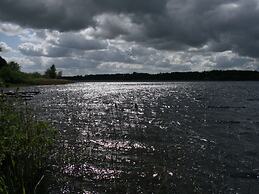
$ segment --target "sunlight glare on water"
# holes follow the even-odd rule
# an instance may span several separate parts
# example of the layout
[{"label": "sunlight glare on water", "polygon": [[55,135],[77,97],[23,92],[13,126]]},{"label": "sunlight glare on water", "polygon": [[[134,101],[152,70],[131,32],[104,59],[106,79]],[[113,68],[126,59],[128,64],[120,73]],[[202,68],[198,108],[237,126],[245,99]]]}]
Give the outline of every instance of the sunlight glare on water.
[{"label": "sunlight glare on water", "polygon": [[60,137],[55,151],[51,159],[52,171],[55,181],[50,188],[50,193],[192,193],[245,193],[259,190],[258,178],[259,174],[258,140],[259,130],[259,85],[255,82],[190,82],[146,83],[79,83],[61,86],[38,87],[41,93],[30,102],[39,116],[52,122],[60,130]]}]

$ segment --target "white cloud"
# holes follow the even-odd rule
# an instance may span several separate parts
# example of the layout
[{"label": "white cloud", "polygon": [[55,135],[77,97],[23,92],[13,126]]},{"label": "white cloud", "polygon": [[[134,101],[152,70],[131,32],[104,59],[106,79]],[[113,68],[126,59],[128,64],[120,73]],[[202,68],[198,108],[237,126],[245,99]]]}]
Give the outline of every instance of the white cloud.
[{"label": "white cloud", "polygon": [[[107,25],[110,21],[106,18],[100,16],[100,25],[103,29],[95,29],[87,28],[83,30],[75,32],[62,32],[50,30],[42,30],[24,29],[19,36],[22,42],[18,48],[22,61],[16,57],[17,61],[22,64],[23,70],[31,72],[37,71],[44,72],[51,64],[55,64],[65,75],[97,73],[124,73],[136,71],[141,72],[155,73],[160,72],[185,71],[200,71],[218,69],[258,69],[258,60],[248,57],[242,57],[232,51],[218,52],[213,52],[210,48],[215,45],[212,41],[199,47],[190,47],[184,51],[171,51],[155,49],[146,45],[135,42],[119,37],[111,39],[102,39],[92,32],[106,33],[110,33]],[[132,21],[125,15],[116,16],[122,31],[126,33],[135,33],[130,32],[129,26],[134,27]],[[2,43],[7,49],[12,49],[7,45]],[[13,48],[12,53],[16,51]]]},{"label": "white cloud", "polygon": [[21,52],[25,55],[32,56],[43,56],[47,54],[47,53],[43,45],[39,44],[38,45],[36,44],[32,44],[34,43],[26,42],[28,43],[24,43],[20,45],[18,46],[20,47],[18,47]]},{"label": "white cloud", "polygon": [[15,36],[20,34],[23,30],[19,25],[8,23],[1,23],[0,21],[0,32],[1,32],[7,35],[11,36]]},{"label": "white cloud", "polygon": [[0,42],[0,47],[2,50],[2,52],[8,52],[12,50],[12,48],[8,46],[5,42]]},{"label": "white cloud", "polygon": [[96,23],[96,24],[95,28],[91,28],[87,31],[91,36],[96,37],[103,37],[108,38],[110,39],[115,38],[118,36],[123,39],[135,39],[133,40],[139,39],[142,37],[142,33],[144,30],[143,26],[139,24],[134,23],[131,18],[131,17],[124,14],[109,14],[105,13],[103,14],[97,15],[94,19]]},{"label": "white cloud", "polygon": [[139,64],[135,64],[121,63],[115,62],[117,63],[108,62],[104,62],[106,63],[102,63],[96,67],[99,69],[106,70],[108,69],[106,68],[110,69],[111,72],[115,72],[119,73],[121,72],[125,72],[125,70],[131,70],[129,71],[135,70],[139,70],[143,69],[143,65]]}]

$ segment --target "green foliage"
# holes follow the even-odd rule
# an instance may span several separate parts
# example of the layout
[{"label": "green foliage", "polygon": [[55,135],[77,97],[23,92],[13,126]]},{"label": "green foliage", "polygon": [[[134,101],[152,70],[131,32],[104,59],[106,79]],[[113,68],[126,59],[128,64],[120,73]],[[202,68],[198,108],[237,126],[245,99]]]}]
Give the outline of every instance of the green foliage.
[{"label": "green foliage", "polygon": [[22,100],[7,99],[3,94],[0,97],[0,193],[35,193],[39,193],[39,191],[43,185],[44,173],[46,169],[46,164],[55,135],[55,130],[48,125],[48,123],[36,121],[34,117]]},{"label": "green foliage", "polygon": [[22,83],[26,82],[27,78],[27,75],[24,73],[20,71],[20,65],[17,63],[12,61],[9,63],[7,63],[0,68],[0,81],[7,83],[14,83],[12,84],[18,83]]},{"label": "green foliage", "polygon": [[5,59],[3,59],[0,55],[0,69],[3,67],[7,65],[7,63]]},{"label": "green foliage", "polygon": [[55,65],[53,64],[51,67],[46,70],[45,75],[47,78],[52,78],[53,79],[57,78],[57,73]]},{"label": "green foliage", "polygon": [[40,73],[36,72],[29,74],[32,76],[30,77],[37,78],[41,78],[42,76]]},{"label": "green foliage", "polygon": [[15,63],[11,63],[11,65],[9,64],[1,68],[0,73],[0,77],[4,82],[9,83],[22,83],[26,82],[27,78],[27,76],[26,74],[21,72],[18,70],[16,69],[18,68]]},{"label": "green foliage", "polygon": [[2,79],[0,77],[0,87],[4,87],[4,83]]},{"label": "green foliage", "polygon": [[8,63],[9,68],[14,71],[19,72],[20,72],[20,65],[17,63],[13,61],[12,61]]},{"label": "green foliage", "polygon": [[[71,81],[63,80],[59,78],[62,78],[62,71],[57,72],[56,68],[54,64],[48,69],[46,71],[44,76],[37,72],[31,73],[27,73],[21,72],[20,67],[21,66],[17,63],[12,61],[8,63],[2,58],[0,56],[0,87],[18,85],[43,85],[64,84],[71,83]],[[55,79],[58,78],[60,79]]]}]

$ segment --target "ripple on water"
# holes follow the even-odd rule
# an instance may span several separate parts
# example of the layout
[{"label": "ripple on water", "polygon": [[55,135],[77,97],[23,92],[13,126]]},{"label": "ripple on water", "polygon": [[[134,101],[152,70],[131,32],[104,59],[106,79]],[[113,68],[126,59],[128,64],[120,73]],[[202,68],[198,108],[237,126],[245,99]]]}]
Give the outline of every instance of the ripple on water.
[{"label": "ripple on water", "polygon": [[258,118],[259,114],[259,85],[253,82],[183,82],[169,83],[80,83],[61,86],[40,87],[41,93],[31,100],[33,107],[43,119],[51,120],[60,130],[61,136],[56,152],[51,160],[53,164],[53,174],[56,178],[56,182],[50,189],[51,193],[173,193],[246,193],[249,189],[251,193],[256,193],[259,189],[259,183],[257,179],[259,164]]}]

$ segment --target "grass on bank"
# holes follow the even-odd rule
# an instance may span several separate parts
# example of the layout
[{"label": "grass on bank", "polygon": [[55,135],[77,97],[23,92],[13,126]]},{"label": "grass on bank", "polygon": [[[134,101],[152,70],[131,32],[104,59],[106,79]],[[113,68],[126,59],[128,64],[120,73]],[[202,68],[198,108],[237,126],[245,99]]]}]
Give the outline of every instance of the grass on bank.
[{"label": "grass on bank", "polygon": [[0,87],[13,87],[26,86],[30,86],[47,85],[61,85],[65,84],[74,83],[74,82],[63,79],[56,79],[40,78],[32,78],[34,79],[27,80],[23,82],[12,83],[8,82],[2,82],[2,84],[0,79]]},{"label": "grass on bank", "polygon": [[47,162],[56,132],[49,124],[36,120],[33,115],[23,101],[19,99],[11,99],[6,97],[2,94],[0,97],[0,194],[14,194],[19,193],[23,194],[40,193],[46,193],[44,184],[46,184],[46,174]]}]

